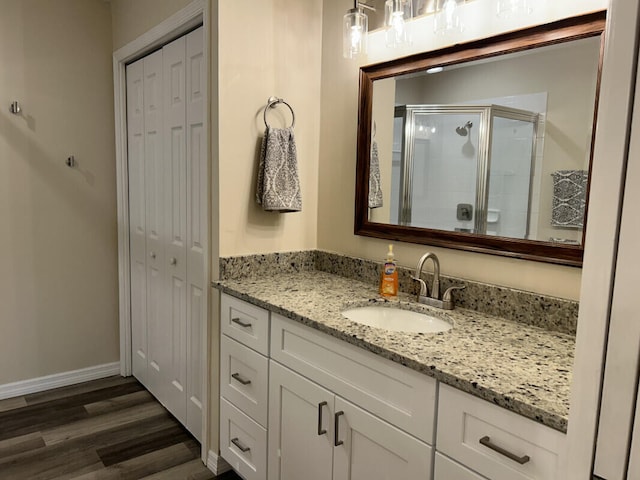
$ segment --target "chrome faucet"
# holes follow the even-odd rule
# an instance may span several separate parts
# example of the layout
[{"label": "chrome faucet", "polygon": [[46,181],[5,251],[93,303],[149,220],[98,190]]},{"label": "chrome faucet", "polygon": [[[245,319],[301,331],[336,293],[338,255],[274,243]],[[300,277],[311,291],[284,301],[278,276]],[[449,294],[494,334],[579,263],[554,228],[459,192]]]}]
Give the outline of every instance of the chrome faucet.
[{"label": "chrome faucet", "polygon": [[[449,310],[454,309],[454,303],[451,293],[453,290],[464,289],[466,286],[455,286],[448,288],[440,300],[440,265],[438,257],[433,252],[427,252],[422,256],[418,262],[415,274],[412,279],[419,282],[420,288],[417,298],[417,302],[438,308]],[[421,279],[421,275],[424,264],[428,259],[432,259],[434,266],[434,272],[432,286],[430,296],[425,281]]]}]

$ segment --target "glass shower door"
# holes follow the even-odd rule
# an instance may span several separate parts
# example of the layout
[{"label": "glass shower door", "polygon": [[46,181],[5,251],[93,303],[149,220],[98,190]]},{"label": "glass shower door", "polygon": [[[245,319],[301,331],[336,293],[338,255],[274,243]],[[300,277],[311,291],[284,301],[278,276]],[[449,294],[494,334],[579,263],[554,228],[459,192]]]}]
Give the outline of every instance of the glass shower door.
[{"label": "glass shower door", "polygon": [[[488,194],[488,206],[486,216],[486,234],[523,239],[529,238],[531,218],[537,218],[537,212],[531,212],[531,195],[532,173],[535,162],[536,123],[530,119],[510,118],[496,112],[492,117],[490,160],[490,170]],[[540,202],[532,202],[536,205]]]}]

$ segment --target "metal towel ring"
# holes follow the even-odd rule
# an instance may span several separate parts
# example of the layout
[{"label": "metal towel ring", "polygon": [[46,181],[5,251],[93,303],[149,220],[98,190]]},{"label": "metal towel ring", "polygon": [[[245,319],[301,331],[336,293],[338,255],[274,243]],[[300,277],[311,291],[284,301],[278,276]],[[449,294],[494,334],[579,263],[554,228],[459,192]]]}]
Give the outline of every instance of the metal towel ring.
[{"label": "metal towel ring", "polygon": [[270,108],[275,108],[278,104],[282,103],[288,107],[291,113],[292,117],[292,122],[289,128],[293,128],[295,124],[295,114],[293,108],[286,101],[281,98],[271,96],[268,100],[267,104],[264,109],[264,122],[266,127],[269,128],[269,124],[267,122],[267,110]]}]

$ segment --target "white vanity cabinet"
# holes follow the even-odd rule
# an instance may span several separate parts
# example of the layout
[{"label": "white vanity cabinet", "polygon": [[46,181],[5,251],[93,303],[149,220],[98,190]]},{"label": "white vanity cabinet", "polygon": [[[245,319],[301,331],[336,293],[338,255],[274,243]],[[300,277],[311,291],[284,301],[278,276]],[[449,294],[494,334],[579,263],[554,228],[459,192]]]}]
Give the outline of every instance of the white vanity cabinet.
[{"label": "white vanity cabinet", "polygon": [[389,479],[446,480],[558,480],[565,444],[565,435],[507,410],[438,382],[425,375],[292,320],[223,294],[221,302],[221,418],[220,453],[245,480],[366,480]]}]

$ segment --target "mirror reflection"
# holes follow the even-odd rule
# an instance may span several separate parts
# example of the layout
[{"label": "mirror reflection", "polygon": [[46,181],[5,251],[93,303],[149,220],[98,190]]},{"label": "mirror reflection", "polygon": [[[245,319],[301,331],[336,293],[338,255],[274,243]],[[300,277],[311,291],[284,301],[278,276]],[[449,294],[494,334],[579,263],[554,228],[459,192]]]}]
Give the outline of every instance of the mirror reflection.
[{"label": "mirror reflection", "polygon": [[461,64],[373,81],[371,158],[368,202],[370,222],[566,244],[582,243],[601,39],[597,36]]}]

